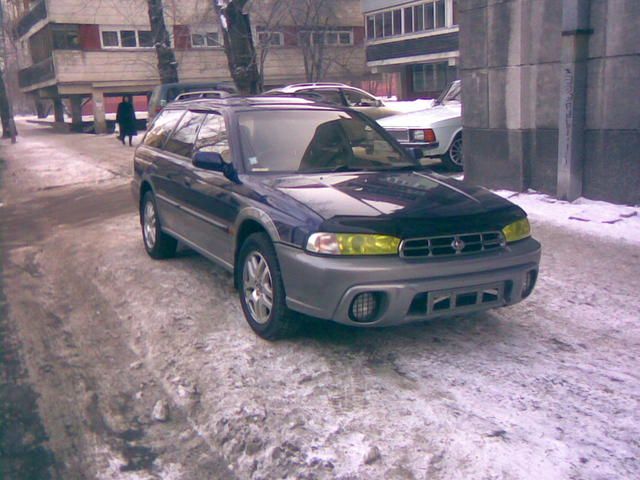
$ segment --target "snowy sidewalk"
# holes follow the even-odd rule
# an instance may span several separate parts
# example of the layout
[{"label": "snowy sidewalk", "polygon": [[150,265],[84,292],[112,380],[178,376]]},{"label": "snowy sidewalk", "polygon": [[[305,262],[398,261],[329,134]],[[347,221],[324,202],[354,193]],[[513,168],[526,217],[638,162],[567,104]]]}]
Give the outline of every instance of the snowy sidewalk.
[{"label": "snowy sidewalk", "polygon": [[566,202],[532,190],[522,193],[505,190],[499,190],[493,192],[519,205],[524,209],[532,220],[546,222],[574,231],[640,244],[640,206],[627,206],[580,198],[573,202]]}]

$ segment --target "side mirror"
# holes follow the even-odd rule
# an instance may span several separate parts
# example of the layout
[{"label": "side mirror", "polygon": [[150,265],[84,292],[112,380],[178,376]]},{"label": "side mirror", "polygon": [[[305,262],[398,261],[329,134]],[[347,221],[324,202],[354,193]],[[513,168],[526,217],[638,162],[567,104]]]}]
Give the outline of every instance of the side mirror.
[{"label": "side mirror", "polygon": [[233,165],[233,164],[225,162],[221,154],[217,152],[212,152],[198,151],[193,156],[192,163],[195,167],[211,171],[219,172],[234,183],[241,184],[241,183],[236,170]]},{"label": "side mirror", "polygon": [[376,99],[375,106],[378,107],[383,107],[384,105],[384,104],[381,99]]},{"label": "side mirror", "polygon": [[224,172],[225,168],[225,163],[221,154],[217,152],[211,152],[199,151],[194,154],[192,161],[194,166],[202,169],[207,170],[219,172]]}]

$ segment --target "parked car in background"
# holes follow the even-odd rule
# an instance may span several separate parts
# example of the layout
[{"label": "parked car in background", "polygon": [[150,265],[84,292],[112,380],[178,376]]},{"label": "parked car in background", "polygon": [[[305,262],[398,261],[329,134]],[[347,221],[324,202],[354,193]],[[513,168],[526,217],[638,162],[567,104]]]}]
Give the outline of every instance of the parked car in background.
[{"label": "parked car in background", "polygon": [[234,94],[227,91],[221,90],[205,90],[201,91],[191,91],[182,93],[177,96],[174,101],[179,101],[201,99],[221,98],[225,98]]},{"label": "parked car in background", "polygon": [[461,84],[459,80],[451,83],[431,108],[410,113],[391,116],[379,120],[379,124],[400,142],[404,147],[421,149],[423,155],[429,157],[440,157],[448,169],[455,171],[463,171],[463,166],[461,96]]},{"label": "parked car in background", "polygon": [[202,82],[198,83],[190,82],[182,82],[178,83],[171,83],[158,85],[153,90],[148,103],[148,124],[150,124],[160,110],[168,104],[176,99],[177,96],[183,93],[188,92],[208,90],[214,90],[227,92],[231,94],[237,93],[237,89],[233,84],[226,82]]},{"label": "parked car in background", "polygon": [[484,189],[423,171],[419,163],[373,120],[352,110],[295,98],[271,97],[231,98],[173,102],[158,115],[135,154],[132,192],[139,209],[143,243],[148,254],[156,260],[174,255],[178,239],[233,273],[245,317],[254,332],[270,340],[287,334],[298,322],[295,312],[354,326],[375,327],[461,314],[514,304],[529,296],[536,283],[541,246],[532,237],[524,210]]},{"label": "parked car in background", "polygon": [[348,107],[365,114],[371,118],[376,119],[382,118],[401,113],[406,111],[407,107],[405,104],[402,109],[396,108],[371,94],[361,89],[340,83],[299,83],[280,88],[269,90],[263,94],[267,96],[282,95],[295,96],[343,107]]}]

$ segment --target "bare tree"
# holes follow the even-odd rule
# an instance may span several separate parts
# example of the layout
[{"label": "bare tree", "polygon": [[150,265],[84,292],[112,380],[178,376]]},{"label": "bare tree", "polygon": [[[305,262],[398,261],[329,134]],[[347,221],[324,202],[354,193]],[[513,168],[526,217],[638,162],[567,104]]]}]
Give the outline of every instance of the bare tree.
[{"label": "bare tree", "polygon": [[11,100],[8,95],[4,78],[5,78],[6,55],[4,27],[4,22],[3,3],[0,1],[0,118],[3,130],[3,138],[11,138],[13,143],[15,143],[17,131],[16,131],[11,102]]},{"label": "bare tree", "polygon": [[164,17],[164,10],[162,0],[147,0],[149,18],[158,61],[158,72],[162,83],[175,83],[179,81],[178,68],[174,52],[171,46],[170,36],[167,29]]},{"label": "bare tree", "polygon": [[249,15],[246,11],[250,0],[214,0],[213,4],[223,30],[224,46],[230,73],[237,88],[243,95],[259,93],[261,82],[257,64],[256,52],[252,34]]}]

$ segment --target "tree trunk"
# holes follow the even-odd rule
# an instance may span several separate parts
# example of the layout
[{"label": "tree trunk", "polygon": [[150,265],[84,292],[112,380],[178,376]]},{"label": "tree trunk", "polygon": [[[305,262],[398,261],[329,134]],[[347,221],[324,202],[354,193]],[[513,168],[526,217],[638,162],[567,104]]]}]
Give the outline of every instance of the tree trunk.
[{"label": "tree trunk", "polygon": [[256,59],[256,53],[251,30],[249,15],[242,12],[247,0],[230,0],[226,7],[221,6],[214,0],[214,7],[223,26],[224,46],[230,72],[236,86],[242,95],[257,94],[261,85],[260,76]]},{"label": "tree trunk", "polygon": [[15,138],[17,134],[10,101],[7,92],[4,80],[4,73],[0,68],[0,115],[3,132],[2,137],[5,138],[11,138],[13,143],[15,143]]},{"label": "tree trunk", "polygon": [[158,71],[162,83],[177,83],[179,80],[177,64],[174,52],[172,48],[169,34],[165,23],[163,5],[162,0],[148,0],[148,13],[158,61]]}]

